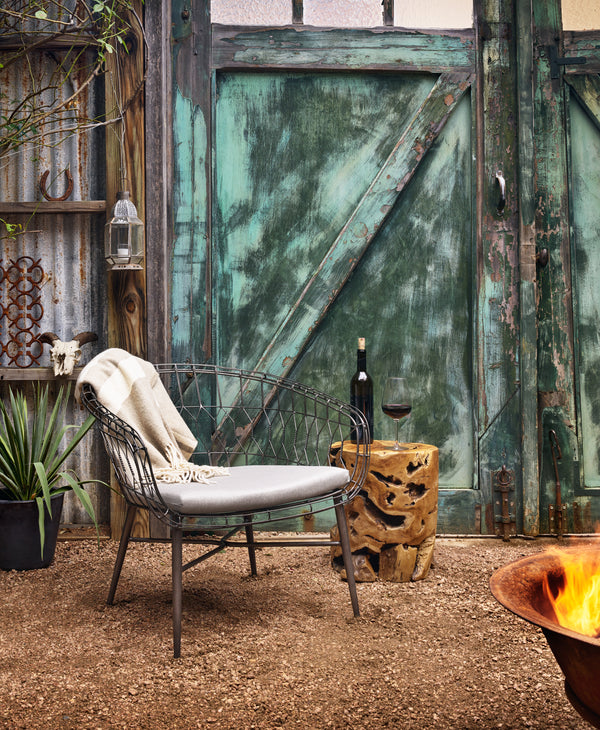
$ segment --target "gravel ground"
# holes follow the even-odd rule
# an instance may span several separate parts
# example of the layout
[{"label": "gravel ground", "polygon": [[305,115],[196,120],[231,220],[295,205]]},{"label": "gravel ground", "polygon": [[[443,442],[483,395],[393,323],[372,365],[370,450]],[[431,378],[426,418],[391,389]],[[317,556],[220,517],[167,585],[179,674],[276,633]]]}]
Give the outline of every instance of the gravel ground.
[{"label": "gravel ground", "polygon": [[0,727],[13,729],[96,728],[219,728],[234,729],[309,728],[397,729],[424,728],[590,728],[565,699],[563,678],[540,630],[512,615],[492,598],[487,582],[494,569],[517,558],[543,550],[550,541],[437,538],[433,566],[426,580],[415,583],[375,583],[358,585],[362,617],[353,619],[346,585],[331,568],[327,548],[262,549],[259,554],[259,578],[249,578],[245,551],[229,549],[184,576],[184,609],[182,658],[172,658],[170,598],[170,553],[167,545],[136,544],[129,549],[114,607],[107,607],[105,598],[116,550],[115,541],[60,541],[53,566],[41,571],[1,573],[0,688]]}]

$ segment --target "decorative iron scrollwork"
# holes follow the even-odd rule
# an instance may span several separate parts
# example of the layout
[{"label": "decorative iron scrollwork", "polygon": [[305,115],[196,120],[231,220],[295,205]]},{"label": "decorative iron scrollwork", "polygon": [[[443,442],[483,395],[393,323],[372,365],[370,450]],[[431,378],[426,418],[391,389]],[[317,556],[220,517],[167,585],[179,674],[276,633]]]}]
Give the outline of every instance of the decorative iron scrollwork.
[{"label": "decorative iron scrollwork", "polygon": [[41,259],[36,260],[28,256],[22,256],[15,260],[9,260],[7,264],[0,260],[0,334],[1,338],[0,353],[5,365],[25,368],[40,364],[39,359],[43,349],[37,338],[43,313],[43,307],[41,303],[41,289],[45,276],[40,263]]}]

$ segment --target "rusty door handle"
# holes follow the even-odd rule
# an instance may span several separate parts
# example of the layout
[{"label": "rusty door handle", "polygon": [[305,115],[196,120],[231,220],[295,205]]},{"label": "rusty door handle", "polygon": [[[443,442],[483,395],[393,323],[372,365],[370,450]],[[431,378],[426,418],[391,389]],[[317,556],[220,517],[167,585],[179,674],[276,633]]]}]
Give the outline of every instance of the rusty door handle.
[{"label": "rusty door handle", "polygon": [[498,214],[502,214],[506,204],[506,184],[505,179],[501,171],[497,171],[495,177],[498,184],[500,188],[500,197],[497,206],[497,210]]}]

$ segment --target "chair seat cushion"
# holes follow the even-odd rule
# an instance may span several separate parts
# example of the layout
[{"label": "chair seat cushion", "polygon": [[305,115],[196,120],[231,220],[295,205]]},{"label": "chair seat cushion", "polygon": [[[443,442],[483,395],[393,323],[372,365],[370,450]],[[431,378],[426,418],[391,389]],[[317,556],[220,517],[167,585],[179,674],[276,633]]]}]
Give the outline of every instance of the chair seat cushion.
[{"label": "chair seat cushion", "polygon": [[350,480],[347,470],[337,467],[289,465],[251,465],[230,468],[230,476],[212,478],[209,484],[157,482],[158,489],[165,503],[176,512],[188,515],[209,515],[261,510],[330,494],[340,490]]}]

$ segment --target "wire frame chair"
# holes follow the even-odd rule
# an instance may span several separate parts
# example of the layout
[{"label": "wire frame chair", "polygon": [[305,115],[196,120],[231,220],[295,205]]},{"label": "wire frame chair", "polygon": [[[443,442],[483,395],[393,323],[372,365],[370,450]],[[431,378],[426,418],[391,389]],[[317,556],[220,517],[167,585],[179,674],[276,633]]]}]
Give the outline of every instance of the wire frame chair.
[{"label": "wire frame chair", "polygon": [[[341,463],[348,473],[333,486],[314,487],[305,493],[292,490],[293,498],[274,503],[272,499],[264,501],[258,489],[253,503],[245,498],[236,509],[235,500],[225,510],[184,512],[165,496],[165,485],[155,479],[146,447],[136,430],[102,405],[90,384],[84,384],[81,391],[81,402],[95,416],[121,492],[128,506],[107,602],[112,605],[128,545],[132,541],[157,541],[161,538],[132,538],[131,533],[137,509],[147,509],[169,528],[172,546],[173,624],[174,656],[181,656],[182,573],[226,547],[245,547],[248,551],[252,575],[257,575],[256,548],[294,545],[315,546],[340,545],[354,614],[360,615],[344,505],[360,491],[368,470],[369,452],[368,426],[363,414],[342,401],[297,382],[267,374],[205,364],[161,364],[155,366],[175,405],[198,441],[198,445],[190,460],[195,463],[229,467],[232,475],[242,466],[281,466],[326,467]],[[259,539],[254,532],[255,526],[278,525],[298,517],[303,518],[334,507],[340,541],[320,536],[299,535],[293,539]],[[182,543],[194,542],[210,548],[183,566]],[[222,490],[227,477],[218,477],[202,489]],[[276,473],[286,495],[285,479],[292,471],[278,469]],[[326,479],[331,473],[327,470],[310,473]]]}]

